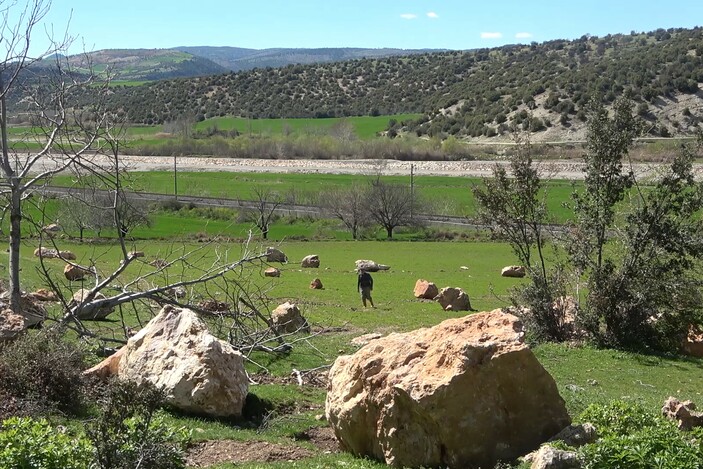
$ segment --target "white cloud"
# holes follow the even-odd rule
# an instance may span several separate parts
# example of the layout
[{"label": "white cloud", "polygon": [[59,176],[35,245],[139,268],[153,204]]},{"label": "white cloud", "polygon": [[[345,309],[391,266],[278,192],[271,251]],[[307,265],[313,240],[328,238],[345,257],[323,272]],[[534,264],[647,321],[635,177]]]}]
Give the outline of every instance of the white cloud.
[{"label": "white cloud", "polygon": [[480,37],[483,39],[499,39],[503,37],[502,33],[498,32],[481,32]]},{"label": "white cloud", "polygon": [[533,34],[528,32],[519,32],[515,34],[515,38],[520,39],[528,39],[533,37]]},{"label": "white cloud", "polygon": [[428,18],[435,19],[439,18],[439,16],[436,12],[432,11],[429,11],[431,12],[427,12],[426,14]]},{"label": "white cloud", "polygon": [[400,15],[401,18],[408,20],[416,19],[417,17],[417,15],[415,14],[409,13],[405,13]]}]

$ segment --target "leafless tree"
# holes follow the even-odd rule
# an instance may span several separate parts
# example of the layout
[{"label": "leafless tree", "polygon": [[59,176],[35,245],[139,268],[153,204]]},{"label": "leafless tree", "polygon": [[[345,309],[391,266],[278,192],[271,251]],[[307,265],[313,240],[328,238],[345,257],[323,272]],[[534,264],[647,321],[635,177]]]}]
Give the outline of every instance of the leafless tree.
[{"label": "leafless tree", "polygon": [[[106,93],[108,86],[96,84],[93,75],[74,74],[63,55],[72,39],[66,35],[58,39],[52,38],[49,46],[40,54],[30,57],[30,46],[35,29],[41,25],[51,6],[50,0],[31,0],[27,2],[13,2],[8,5],[2,4],[0,11],[0,54],[5,54],[0,59],[0,193],[5,199],[6,209],[10,217],[9,250],[9,276],[10,308],[15,311],[20,310],[20,247],[24,200],[31,196],[33,190],[56,174],[78,165],[88,166],[92,164],[89,151],[98,143],[105,124],[102,98]],[[8,134],[9,106],[12,102],[20,103],[24,110],[32,116],[34,139],[40,146],[39,150],[27,153],[15,150]],[[76,92],[89,85],[93,99],[89,107],[77,107],[72,99]],[[46,58],[52,66],[42,68],[41,80],[31,80],[38,64]]]},{"label": "leafless tree", "polygon": [[368,212],[371,218],[382,226],[386,231],[388,239],[392,238],[394,229],[400,226],[407,226],[413,224],[412,211],[414,195],[411,193],[410,188],[404,185],[386,183],[378,177],[371,184],[371,188],[368,200]]},{"label": "leafless tree", "polygon": [[254,206],[245,211],[247,219],[255,225],[260,231],[263,239],[268,239],[269,226],[274,217],[276,209],[283,203],[283,197],[278,193],[262,186],[257,186],[253,188],[254,202]]},{"label": "leafless tree", "polygon": [[340,220],[350,232],[354,240],[359,239],[360,231],[371,224],[372,220],[369,212],[370,186],[363,184],[357,184],[349,188],[339,189],[326,192],[322,198],[322,204],[326,211],[332,216]]}]

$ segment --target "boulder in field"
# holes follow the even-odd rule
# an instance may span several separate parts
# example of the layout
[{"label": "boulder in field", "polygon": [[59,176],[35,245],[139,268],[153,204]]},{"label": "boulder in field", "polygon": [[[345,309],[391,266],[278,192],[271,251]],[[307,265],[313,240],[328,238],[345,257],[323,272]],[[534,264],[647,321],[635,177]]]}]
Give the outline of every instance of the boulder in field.
[{"label": "boulder in field", "polygon": [[389,270],[391,266],[376,263],[375,261],[371,260],[355,260],[355,267],[357,271],[376,272],[384,270]]},{"label": "boulder in field", "polygon": [[526,270],[524,266],[511,265],[504,267],[501,271],[501,277],[522,278],[526,276]]},{"label": "boulder in field", "polygon": [[29,294],[34,300],[39,301],[58,301],[59,299],[57,294],[53,291],[48,290],[43,288],[41,288]]},{"label": "boulder in field", "polygon": [[40,247],[35,249],[33,253],[35,257],[48,258],[46,259],[53,258],[58,258],[59,256],[59,252],[55,249],[43,247]]},{"label": "boulder in field", "polygon": [[141,330],[129,339],[118,365],[118,376],[122,379],[134,381],[138,384],[149,382],[164,391],[167,404],[185,412],[216,417],[236,417],[241,415],[248,390],[248,380],[244,368],[243,356],[228,343],[210,334],[205,323],[191,310],[166,306]]},{"label": "boulder in field", "polygon": [[310,283],[310,289],[322,289],[324,288],[322,283],[320,279],[318,278],[314,278]]},{"label": "boulder in field", "polygon": [[444,321],[436,326],[401,334],[397,333],[372,341],[354,354],[337,358],[329,373],[326,416],[343,449],[357,455],[379,460],[396,467],[493,467],[497,460],[512,460],[533,450],[570,423],[570,418],[554,381],[524,342],[522,325],[517,317],[496,310]]},{"label": "boulder in field", "polygon": [[469,296],[461,288],[451,287],[444,287],[434,299],[439,302],[443,310],[448,311],[475,311],[471,305]]},{"label": "boulder in field", "polygon": [[703,357],[703,331],[699,326],[690,325],[687,336],[683,341],[682,346],[682,352],[687,355],[695,357]]},{"label": "boulder in field", "polygon": [[52,238],[58,234],[62,231],[62,227],[58,224],[56,223],[52,223],[42,228],[42,231]]},{"label": "boulder in field", "polygon": [[318,255],[308,255],[303,258],[301,262],[301,267],[304,268],[319,268],[320,264],[320,260]]},{"label": "boulder in field", "polygon": [[64,268],[64,274],[66,279],[70,281],[83,280],[87,275],[92,275],[92,271],[90,269],[74,264],[69,264],[67,263]]},{"label": "boulder in field", "polygon": [[[40,301],[36,299],[30,294],[23,293],[22,291],[20,299],[20,310],[19,314],[23,317],[25,327],[32,327],[40,324],[47,318],[47,311]],[[7,290],[0,294],[0,311],[10,311],[10,294]]]},{"label": "boulder in field", "polygon": [[[77,318],[83,320],[101,320],[105,318],[114,311],[114,307],[89,307],[83,308],[75,314]],[[90,291],[89,289],[79,289],[73,294],[72,299],[69,303],[69,308],[73,308],[84,301],[85,298],[89,295]],[[105,300],[106,296],[100,292],[97,292],[94,296],[91,301],[96,301]]]},{"label": "boulder in field", "polygon": [[414,289],[414,296],[419,299],[428,299],[433,300],[439,293],[437,286],[432,282],[422,279],[417,279]]},{"label": "boulder in field", "polygon": [[3,344],[12,341],[25,332],[27,327],[23,316],[14,313],[9,308],[4,310],[0,311],[0,344]]},{"label": "boulder in field", "polygon": [[266,277],[276,277],[274,278],[280,277],[281,273],[282,272],[278,269],[274,267],[270,267],[266,269],[265,268],[264,275]]},{"label": "boulder in field", "polygon": [[72,251],[66,250],[62,250],[58,252],[58,257],[64,260],[75,260],[77,259],[76,255]]},{"label": "boulder in field", "polygon": [[691,401],[684,401],[682,402],[673,397],[669,397],[665,402],[662,408],[662,413],[665,417],[678,422],[678,428],[681,430],[688,431],[695,427],[699,427],[703,426],[703,412],[696,411],[696,405]]},{"label": "boulder in field", "polygon": [[268,247],[266,250],[266,262],[274,262],[287,263],[288,259],[286,255],[281,251],[273,247]]},{"label": "boulder in field", "polygon": [[278,334],[290,333],[294,333],[298,331],[309,331],[310,329],[306,319],[302,315],[297,305],[287,302],[280,305],[272,311],[271,315],[272,325]]},{"label": "boulder in field", "polygon": [[526,462],[531,463],[530,469],[578,469],[582,467],[578,452],[561,450],[548,445],[544,445],[523,459]]},{"label": "boulder in field", "polygon": [[106,380],[110,378],[118,376],[119,365],[122,355],[127,351],[126,347],[121,347],[117,352],[111,355],[101,362],[87,370],[83,371],[83,375],[98,378],[102,380]]}]

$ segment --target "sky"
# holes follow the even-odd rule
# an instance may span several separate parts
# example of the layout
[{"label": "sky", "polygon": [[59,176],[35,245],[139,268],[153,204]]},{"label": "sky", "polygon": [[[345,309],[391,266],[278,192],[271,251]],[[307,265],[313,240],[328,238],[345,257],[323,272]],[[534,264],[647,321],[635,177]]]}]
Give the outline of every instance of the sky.
[{"label": "sky", "polygon": [[573,39],[588,34],[598,36],[609,34],[648,31],[659,28],[690,27],[703,24],[703,0],[593,0],[585,1],[563,0],[514,1],[442,0],[220,0],[185,1],[181,0],[121,0],[105,1],[85,0],[54,0],[50,10],[33,36],[33,50],[42,48],[46,30],[65,31],[76,37],[70,52],[120,48],[168,48],[180,46],[229,46],[259,49],[278,47],[310,48],[325,47],[343,47],[425,49],[469,49],[519,43],[541,42],[554,39]]}]

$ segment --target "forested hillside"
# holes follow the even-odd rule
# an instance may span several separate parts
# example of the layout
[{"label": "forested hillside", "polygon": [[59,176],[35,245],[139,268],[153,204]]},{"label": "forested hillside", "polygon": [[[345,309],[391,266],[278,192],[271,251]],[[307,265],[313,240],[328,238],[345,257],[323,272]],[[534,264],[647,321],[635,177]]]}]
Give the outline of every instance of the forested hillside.
[{"label": "forested hillside", "polygon": [[[663,136],[690,133],[698,124],[701,114],[703,71],[703,28],[666,30],[599,37],[584,36],[575,41],[555,40],[540,44],[503,46],[499,48],[424,54],[413,56],[355,60],[319,65],[293,65],[280,68],[261,68],[250,71],[190,79],[161,81],[137,87],[116,89],[111,104],[135,122],[154,124],[189,116],[197,120],[217,116],[231,115],[254,118],[351,116],[419,112],[427,114],[416,122],[406,123],[405,130],[420,134],[490,137],[504,133],[513,125],[548,135],[556,129],[578,136],[585,117],[585,106],[592,97],[610,103],[625,93],[637,102],[637,112],[650,122],[649,134]],[[392,128],[391,135],[403,129]]]}]

